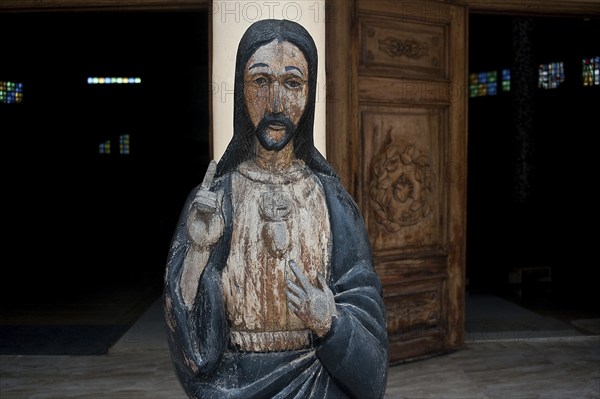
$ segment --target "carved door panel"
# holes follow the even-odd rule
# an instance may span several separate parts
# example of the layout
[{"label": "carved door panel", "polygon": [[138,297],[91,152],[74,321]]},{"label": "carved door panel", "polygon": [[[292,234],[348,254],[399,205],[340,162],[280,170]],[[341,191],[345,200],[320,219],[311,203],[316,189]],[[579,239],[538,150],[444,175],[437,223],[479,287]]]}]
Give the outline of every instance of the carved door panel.
[{"label": "carved door panel", "polygon": [[[351,85],[347,92],[337,78],[327,80],[338,101],[328,105],[328,119],[340,120],[345,106],[348,136],[342,146],[340,137],[333,139],[337,146],[328,148],[328,156],[357,200],[366,222],[374,253],[375,267],[382,280],[387,311],[391,363],[397,363],[457,349],[462,345],[464,332],[464,280],[466,171],[466,99],[464,95],[466,80],[466,9],[442,2],[356,0],[351,6],[336,1],[330,10],[342,20],[345,14],[352,16],[353,25],[349,33],[352,38]],[[344,47],[344,27],[330,26],[330,39]],[[342,71],[334,61],[328,61],[328,70]],[[327,58],[337,57],[333,47]],[[345,103],[338,100],[350,99]]]},{"label": "carved door panel", "polygon": [[462,8],[438,2],[358,1],[356,12],[356,30],[358,38],[358,123],[361,142],[359,187],[361,206],[373,247],[376,267],[384,286],[392,362],[398,362],[443,352],[459,347],[463,341],[464,227],[466,181],[460,172],[464,171],[466,150],[465,99],[462,93],[465,86],[465,12]]}]

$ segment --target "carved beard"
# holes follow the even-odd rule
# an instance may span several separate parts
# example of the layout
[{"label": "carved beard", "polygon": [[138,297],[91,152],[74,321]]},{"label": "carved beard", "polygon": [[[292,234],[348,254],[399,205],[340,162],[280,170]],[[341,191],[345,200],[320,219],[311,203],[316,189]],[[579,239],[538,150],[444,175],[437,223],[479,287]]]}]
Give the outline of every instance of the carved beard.
[{"label": "carved beard", "polygon": [[[259,123],[256,129],[256,137],[264,149],[271,151],[279,151],[287,145],[293,137],[296,130],[296,128],[291,120],[286,116],[282,114],[266,114]],[[277,140],[270,137],[268,132],[270,124],[280,124],[285,126],[283,137],[281,139]]]}]

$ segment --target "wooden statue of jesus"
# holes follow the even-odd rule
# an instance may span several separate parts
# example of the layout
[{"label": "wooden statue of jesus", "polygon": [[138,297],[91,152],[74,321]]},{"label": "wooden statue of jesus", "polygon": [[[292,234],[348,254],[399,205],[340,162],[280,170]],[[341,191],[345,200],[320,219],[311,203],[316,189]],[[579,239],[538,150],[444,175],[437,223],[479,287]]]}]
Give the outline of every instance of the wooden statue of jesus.
[{"label": "wooden statue of jesus", "polygon": [[313,144],[313,128],[317,65],[317,51],[311,36],[300,24],[285,20],[262,20],[251,25],[240,41],[237,55],[234,96],[234,135],[219,164],[211,163],[203,183],[193,190],[185,204],[171,244],[165,281],[164,302],[170,348],[175,369],[184,389],[191,398],[382,398],[385,390],[388,361],[386,317],[379,280],[373,269],[371,249],[362,218],[355,203],[340,183],[335,173]]}]

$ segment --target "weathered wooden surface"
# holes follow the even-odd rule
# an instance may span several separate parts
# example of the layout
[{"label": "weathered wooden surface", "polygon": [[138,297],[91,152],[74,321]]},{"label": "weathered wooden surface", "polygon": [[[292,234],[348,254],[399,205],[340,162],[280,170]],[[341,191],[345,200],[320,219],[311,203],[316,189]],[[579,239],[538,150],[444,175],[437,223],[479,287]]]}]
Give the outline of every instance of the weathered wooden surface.
[{"label": "weathered wooden surface", "polygon": [[[329,108],[330,143],[336,143],[328,154],[332,163],[338,165],[341,177],[357,200],[365,220],[374,252],[376,269],[382,281],[388,317],[388,329],[392,362],[404,361],[456,349],[462,345],[464,330],[464,272],[466,173],[465,77],[466,55],[466,12],[464,8],[430,1],[357,1],[353,2],[332,2],[332,21],[352,16],[353,26],[333,26],[329,29],[331,41],[329,54],[338,74],[331,75],[335,99]],[[344,68],[351,72],[350,87],[341,89]],[[334,128],[342,118],[345,131]],[[348,44],[349,50],[336,44]]]},{"label": "weathered wooden surface", "polygon": [[313,135],[317,63],[316,47],[308,32],[299,24],[284,20],[263,20],[251,25],[240,41],[236,59],[234,136],[216,168],[215,180],[211,185],[212,164],[203,183],[190,193],[174,235],[167,263],[164,301],[170,350],[178,377],[190,397],[219,397],[260,398],[264,397],[383,398],[387,376],[388,346],[385,309],[381,285],[374,268],[371,248],[364,222],[355,203],[340,183],[334,171],[314,146]]},{"label": "weathered wooden surface", "polygon": [[[0,5],[0,10],[21,11],[30,11],[59,10],[63,11],[78,10],[121,10],[125,9],[138,10],[209,10],[211,6],[211,0],[1,0]],[[509,0],[505,1],[489,0],[455,0],[454,4],[467,6],[472,12],[477,12],[548,16],[583,16],[600,15],[600,5],[597,0]],[[431,14],[431,8],[423,7],[420,0],[404,1],[402,7],[420,11],[421,15]],[[339,1],[350,2],[346,0],[329,0],[328,4],[329,20],[334,21],[334,9]],[[398,0],[390,0],[394,2]]]}]

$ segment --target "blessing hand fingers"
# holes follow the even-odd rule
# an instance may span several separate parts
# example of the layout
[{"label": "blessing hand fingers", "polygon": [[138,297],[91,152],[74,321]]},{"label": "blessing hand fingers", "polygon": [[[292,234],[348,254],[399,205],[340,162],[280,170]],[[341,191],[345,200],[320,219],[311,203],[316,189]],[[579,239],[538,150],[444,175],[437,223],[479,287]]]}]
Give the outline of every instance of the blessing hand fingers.
[{"label": "blessing hand fingers", "polygon": [[305,292],[313,288],[313,286],[308,279],[300,269],[297,264],[294,260],[290,260],[289,263],[290,268],[296,277],[302,288]]},{"label": "blessing hand fingers", "polygon": [[217,208],[218,198],[217,193],[210,191],[211,187],[216,171],[217,164],[215,160],[211,160],[208,167],[202,183],[200,189],[197,191],[195,200],[194,201],[194,206],[202,212],[215,212]]},{"label": "blessing hand fingers", "polygon": [[289,279],[287,283],[288,292],[296,297],[296,298],[301,299],[305,299],[306,297],[306,291],[302,288]]}]

